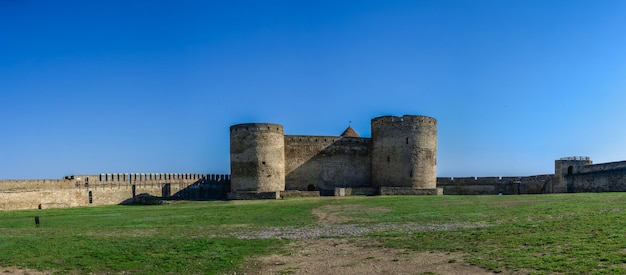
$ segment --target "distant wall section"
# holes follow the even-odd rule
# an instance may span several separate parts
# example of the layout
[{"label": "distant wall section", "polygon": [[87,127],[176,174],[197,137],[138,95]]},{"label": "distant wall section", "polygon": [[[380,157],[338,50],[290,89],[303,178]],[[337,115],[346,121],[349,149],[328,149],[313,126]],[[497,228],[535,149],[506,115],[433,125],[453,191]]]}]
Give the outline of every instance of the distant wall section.
[{"label": "distant wall section", "polygon": [[626,192],[626,161],[597,164],[593,165],[589,159],[587,162],[567,160],[572,158],[564,158],[557,162],[555,172],[560,173],[562,184],[568,192]]},{"label": "distant wall section", "polygon": [[469,177],[449,178],[441,177],[437,178],[437,187],[443,188],[445,195],[496,195],[533,194],[552,193],[551,188],[554,179],[554,175],[535,175],[537,176],[515,177]]}]

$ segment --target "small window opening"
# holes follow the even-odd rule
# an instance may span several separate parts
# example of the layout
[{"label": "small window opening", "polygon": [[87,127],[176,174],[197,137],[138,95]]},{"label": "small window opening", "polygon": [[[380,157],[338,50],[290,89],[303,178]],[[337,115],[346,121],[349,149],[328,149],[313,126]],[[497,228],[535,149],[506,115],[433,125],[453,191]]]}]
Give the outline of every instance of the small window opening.
[{"label": "small window opening", "polygon": [[93,202],[93,198],[92,191],[89,191],[89,195],[88,193],[89,199],[89,204],[92,204]]},{"label": "small window opening", "polygon": [[412,179],[413,175],[413,170],[411,170],[410,172],[410,176]]},{"label": "small window opening", "polygon": [[408,136],[406,139],[406,144],[408,144],[409,140]]},{"label": "small window opening", "polygon": [[390,157],[388,155],[387,160],[387,162],[390,162]]},{"label": "small window opening", "polygon": [[264,161],[262,161],[262,164],[265,165],[267,163]]},{"label": "small window opening", "polygon": [[310,183],[307,187],[307,191],[316,191],[316,189],[315,185],[311,184]]},{"label": "small window opening", "polygon": [[568,169],[567,175],[568,174],[569,175],[573,174],[573,166],[569,166]]}]

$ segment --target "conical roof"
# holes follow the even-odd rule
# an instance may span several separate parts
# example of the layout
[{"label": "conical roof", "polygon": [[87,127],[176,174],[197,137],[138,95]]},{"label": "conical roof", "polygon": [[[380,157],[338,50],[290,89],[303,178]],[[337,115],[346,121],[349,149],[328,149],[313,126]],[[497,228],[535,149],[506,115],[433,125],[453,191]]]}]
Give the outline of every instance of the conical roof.
[{"label": "conical roof", "polygon": [[349,126],[341,135],[343,137],[360,137],[358,133],[355,130]]}]

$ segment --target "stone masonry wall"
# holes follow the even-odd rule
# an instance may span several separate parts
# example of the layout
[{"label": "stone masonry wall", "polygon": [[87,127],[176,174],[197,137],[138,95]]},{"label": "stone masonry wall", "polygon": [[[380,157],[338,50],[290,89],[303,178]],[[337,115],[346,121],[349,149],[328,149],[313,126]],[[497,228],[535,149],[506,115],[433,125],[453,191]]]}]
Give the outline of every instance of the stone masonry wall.
[{"label": "stone masonry wall", "polygon": [[161,197],[170,197],[178,199],[204,200],[211,199],[225,199],[230,186],[230,177],[226,175],[182,174],[102,174],[98,175],[91,175],[71,176],[61,180],[0,180],[0,210],[9,210],[90,206],[132,203],[133,195],[146,194]]},{"label": "stone masonry wall", "polygon": [[230,126],[230,154],[232,181],[231,192],[246,191],[273,192],[285,190],[285,176],[284,137],[283,126],[278,124],[262,123],[249,123]]},{"label": "stone masonry wall", "polygon": [[286,190],[298,190],[305,191],[320,190],[333,194],[335,187],[363,187],[370,186],[371,178],[371,138],[316,136],[285,136],[285,148]]},{"label": "stone masonry wall", "polygon": [[626,192],[626,161],[622,162],[615,162],[600,164],[583,166],[575,173],[568,175],[563,175],[567,185],[567,192]]},{"label": "stone masonry wall", "polygon": [[69,188],[74,187],[75,181],[66,180],[62,179],[63,180],[0,180],[0,192],[7,191],[11,191],[30,190],[39,189],[62,188]]},{"label": "stone masonry wall", "polygon": [[501,194],[505,195],[520,194],[532,194],[551,193],[551,187],[554,175],[535,175],[537,176],[517,177],[473,177],[447,178],[441,177],[437,178],[437,188],[443,188],[445,195],[494,195]]},{"label": "stone masonry wall", "polygon": [[437,141],[437,121],[430,117],[405,115],[401,117],[391,116],[378,117],[371,120],[372,138],[372,182],[374,186],[383,187],[401,187],[434,189],[436,185],[436,163]]}]

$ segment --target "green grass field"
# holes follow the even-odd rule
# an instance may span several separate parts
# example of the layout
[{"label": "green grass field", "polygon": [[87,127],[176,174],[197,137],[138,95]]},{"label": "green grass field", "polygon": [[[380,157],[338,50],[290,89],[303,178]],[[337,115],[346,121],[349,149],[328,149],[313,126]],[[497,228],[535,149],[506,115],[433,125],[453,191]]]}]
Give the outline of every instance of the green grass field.
[{"label": "green grass field", "polygon": [[[522,270],[539,273],[626,273],[626,193],[603,193],[599,194],[572,194],[505,196],[402,196],[293,199],[276,201],[186,202],[164,205],[142,206],[116,206],[0,212],[0,266],[15,266],[41,270],[53,270],[59,273],[114,273],[125,272],[141,274],[186,273],[205,274],[235,272],[247,257],[277,252],[291,240],[277,239],[240,239],[229,236],[237,232],[256,232],[268,227],[298,227],[312,225],[317,221],[311,210],[328,205],[355,205],[386,208],[388,212],[347,211],[343,214],[361,221],[347,222],[365,224],[388,223],[412,223],[432,225],[458,223],[485,224],[480,227],[438,231],[412,232],[393,231],[378,232],[354,238],[371,238],[378,246],[426,251],[463,252],[466,262],[495,271],[509,271]],[[41,227],[35,228],[34,216],[40,216]]]}]

